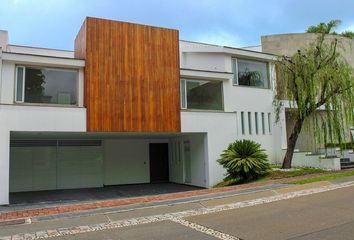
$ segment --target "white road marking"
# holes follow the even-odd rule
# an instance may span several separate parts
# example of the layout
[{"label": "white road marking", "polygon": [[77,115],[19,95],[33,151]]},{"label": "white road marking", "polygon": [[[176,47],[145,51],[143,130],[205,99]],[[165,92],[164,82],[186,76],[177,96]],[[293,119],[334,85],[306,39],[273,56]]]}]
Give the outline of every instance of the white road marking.
[{"label": "white road marking", "polygon": [[222,240],[241,240],[240,238],[218,231],[208,227],[203,226],[193,222],[191,222],[181,218],[172,218],[170,220],[176,223],[178,223],[189,228],[191,228],[202,233],[209,235]]},{"label": "white road marking", "polygon": [[[8,236],[0,237],[0,240],[8,240],[12,239],[21,240],[25,240],[44,239],[54,237],[92,232],[126,227],[169,220],[174,221],[179,221],[180,224],[190,227],[191,226],[188,221],[181,219],[183,218],[219,212],[229,210],[253,206],[284,200],[291,199],[323,192],[354,186],[354,181],[335,184],[304,190],[281,194],[274,196],[266,197],[250,200],[228,204],[220,205],[213,207],[207,207],[198,209],[158,215],[134,218],[91,225],[81,226],[40,231],[31,233],[19,234]],[[204,229],[204,226],[196,224],[196,230],[200,229]],[[223,233],[210,229],[207,230],[214,231],[223,235]],[[228,234],[233,239],[239,239]]]}]

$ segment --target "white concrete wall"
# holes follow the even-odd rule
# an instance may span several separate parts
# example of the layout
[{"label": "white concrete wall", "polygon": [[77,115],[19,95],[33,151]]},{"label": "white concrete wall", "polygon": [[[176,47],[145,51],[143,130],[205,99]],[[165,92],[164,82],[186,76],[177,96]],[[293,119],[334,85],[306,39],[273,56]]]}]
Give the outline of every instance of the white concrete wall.
[{"label": "white concrete wall", "polygon": [[[275,75],[274,67],[271,63],[269,68],[270,82],[270,89],[265,89],[243,86],[234,86],[232,80],[232,76],[228,79],[219,79],[210,75],[210,80],[219,81],[223,81],[223,90],[224,112],[214,111],[196,111],[186,110],[181,113],[182,119],[182,132],[203,132],[207,133],[207,139],[208,173],[207,186],[212,186],[223,179],[225,171],[217,162],[222,151],[232,142],[238,139],[250,139],[260,143],[267,152],[270,162],[279,162],[282,155],[282,149],[286,144],[286,134],[284,113],[281,114],[281,121],[277,124],[274,123],[275,119],[275,114],[273,102]],[[269,56],[264,56],[259,52],[257,56],[249,51],[243,51],[241,56],[226,52],[229,50],[219,46],[210,46],[203,44],[199,45],[195,43],[182,42],[181,49],[181,68],[190,68],[202,70],[207,74],[207,71],[232,72],[232,57],[241,58],[247,58],[246,55],[250,52],[248,59],[265,61],[269,61]],[[245,134],[241,133],[241,112],[244,112],[244,118]],[[251,120],[252,134],[248,133],[248,112],[251,112]],[[265,121],[265,134],[263,134],[262,127],[262,113],[264,113]],[[258,134],[256,133],[255,112],[258,112]],[[268,124],[268,113],[271,113],[271,131],[269,131]],[[198,79],[198,76],[194,76],[191,71],[189,76],[184,76],[187,80],[188,77]]]},{"label": "white concrete wall", "polygon": [[[260,143],[267,153],[271,162],[275,162],[277,157],[277,152],[281,150],[279,146],[276,146],[275,138],[273,134],[259,135],[254,134],[252,135],[247,134],[243,135],[241,134],[240,125],[240,119],[239,112],[235,113],[230,113],[200,112],[192,112],[186,111],[182,113],[182,132],[207,132],[207,152],[205,160],[207,161],[207,169],[209,178],[206,179],[206,186],[211,187],[223,179],[226,172],[217,161],[219,158],[223,150],[233,141],[243,139],[249,139]],[[246,121],[246,130],[248,127]]]},{"label": "white concrete wall", "polygon": [[292,166],[307,167],[318,168],[337,171],[341,170],[340,160],[341,159],[337,157],[329,158],[324,158],[320,156],[322,155],[315,155],[309,154],[306,152],[294,152],[292,163]]},{"label": "white concrete wall", "polygon": [[182,112],[182,132],[207,132],[207,149],[208,153],[207,164],[208,177],[206,183],[208,187],[212,186],[223,179],[225,171],[217,162],[222,151],[224,149],[228,146],[228,144],[235,140],[237,136],[236,114],[232,113],[225,113],[203,112]]},{"label": "white concrete wall", "polygon": [[104,140],[104,185],[132,184],[139,183],[150,183],[150,173],[149,150],[149,146],[150,140],[142,139],[116,139],[112,140]]},{"label": "white concrete wall", "polygon": [[[193,53],[183,53],[181,57],[181,62],[182,60],[181,66],[182,68],[191,69],[205,70],[212,71],[227,72],[225,61],[227,61],[225,54],[221,53],[195,53],[191,52]],[[212,59],[212,61],[209,60]]]},{"label": "white concrete wall", "polygon": [[[208,187],[207,183],[208,165],[207,148],[206,135],[202,134],[197,134],[199,135],[191,135],[183,137],[183,141],[188,140],[190,143],[190,150],[191,162],[190,167],[191,173],[191,179],[190,183],[184,182],[185,184],[189,184],[194,186],[207,187]],[[186,171],[186,169],[183,170]]]},{"label": "white concrete wall", "polygon": [[30,54],[36,55],[49,56],[67,58],[74,58],[74,51],[61,50],[57,49],[40,48],[24,46],[12,45],[7,45],[6,51],[9,52],[13,53]]},{"label": "white concrete wall", "polygon": [[0,180],[1,184],[0,197],[0,204],[8,204],[9,198],[8,199],[9,187],[9,155],[10,131],[49,131],[56,132],[54,131],[67,132],[86,132],[86,109],[84,108],[66,107],[68,108],[56,107],[24,106],[12,105],[0,105]]},{"label": "white concrete wall", "polygon": [[[121,139],[108,139],[103,141],[104,151],[104,185],[132,184],[143,183],[150,183],[150,172],[149,149],[149,143],[168,143],[169,139],[129,139],[123,138]],[[171,146],[169,146],[169,150],[171,150]]]},{"label": "white concrete wall", "polygon": [[183,141],[179,138],[174,138],[169,141],[169,178],[170,182],[180,183],[184,184],[184,172],[183,151]]},{"label": "white concrete wall", "polygon": [[[205,160],[207,159],[204,146],[205,134],[193,134],[170,139],[107,139],[103,141],[104,155],[104,185],[132,184],[145,183],[150,183],[149,143],[169,143],[169,176],[171,182],[186,184],[203,187],[206,187],[206,171]],[[185,178],[183,143],[186,140],[190,141],[191,153],[191,182],[187,183],[185,182]]]}]

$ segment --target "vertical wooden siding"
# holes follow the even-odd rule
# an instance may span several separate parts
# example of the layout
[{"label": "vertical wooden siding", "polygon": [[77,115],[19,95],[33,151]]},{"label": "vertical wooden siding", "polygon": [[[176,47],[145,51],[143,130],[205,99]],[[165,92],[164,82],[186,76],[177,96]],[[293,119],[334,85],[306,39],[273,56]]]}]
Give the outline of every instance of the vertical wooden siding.
[{"label": "vertical wooden siding", "polygon": [[94,18],[87,18],[80,31],[75,41],[75,57],[86,59],[85,76],[85,105],[87,109],[87,131],[106,132],[180,132],[180,124],[179,49],[178,31],[174,30]]}]

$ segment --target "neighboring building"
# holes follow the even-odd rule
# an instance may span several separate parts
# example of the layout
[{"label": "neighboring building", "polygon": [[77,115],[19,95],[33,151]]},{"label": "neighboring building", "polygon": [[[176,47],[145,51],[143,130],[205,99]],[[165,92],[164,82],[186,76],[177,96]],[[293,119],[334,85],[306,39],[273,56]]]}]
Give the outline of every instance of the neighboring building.
[{"label": "neighboring building", "polygon": [[[319,34],[311,33],[291,33],[289,34],[279,34],[264,36],[261,37],[261,46],[258,46],[260,51],[273,54],[279,56],[283,55],[290,56],[294,54],[299,50],[304,49],[317,40]],[[303,129],[300,134],[295,148],[300,151],[313,152],[325,146],[317,144],[314,140],[314,134],[312,126],[309,122],[311,120],[306,120]],[[354,39],[352,39],[338,35],[326,35],[326,40],[331,41],[338,38],[338,51],[351,67],[354,67]],[[290,106],[288,102],[284,100],[284,111],[282,111],[282,118],[286,120],[287,135],[290,135],[294,124],[294,121],[290,113]],[[348,141],[350,141],[350,126],[348,126]],[[318,114],[320,115],[323,110],[319,109]]]},{"label": "neighboring building", "polygon": [[274,67],[271,63],[273,55],[255,51],[184,41],[179,41],[177,30],[92,18],[87,18],[75,41],[75,51],[69,51],[9,45],[6,31],[0,31],[0,204],[9,204],[9,192],[48,190],[93,187],[102,187],[108,185],[144,183],[167,181],[204,187],[210,187],[223,179],[225,171],[217,162],[222,150],[237,139],[251,139],[261,143],[266,150],[271,161],[280,161],[282,150],[286,145],[285,122],[284,117],[277,126],[274,122],[273,89],[275,78]]}]

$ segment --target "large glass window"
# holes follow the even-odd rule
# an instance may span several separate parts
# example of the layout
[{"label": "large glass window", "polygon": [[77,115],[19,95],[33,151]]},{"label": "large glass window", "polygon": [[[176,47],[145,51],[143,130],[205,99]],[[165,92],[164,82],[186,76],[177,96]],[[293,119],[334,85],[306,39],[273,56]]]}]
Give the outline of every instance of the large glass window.
[{"label": "large glass window", "polygon": [[269,88],[269,83],[268,64],[265,62],[253,61],[249,60],[237,59],[234,58],[232,61],[233,67],[232,65],[232,70],[234,74],[234,78],[233,80],[235,85],[249,86],[263,88]]},{"label": "large glass window", "polygon": [[26,67],[18,66],[16,72],[16,96],[15,98],[16,102],[50,104],[77,105],[77,80],[78,72],[74,70],[49,68]]},{"label": "large glass window", "polygon": [[220,81],[192,80],[181,80],[181,102],[182,108],[192,109],[209,110],[223,110],[223,103],[222,82]]}]

